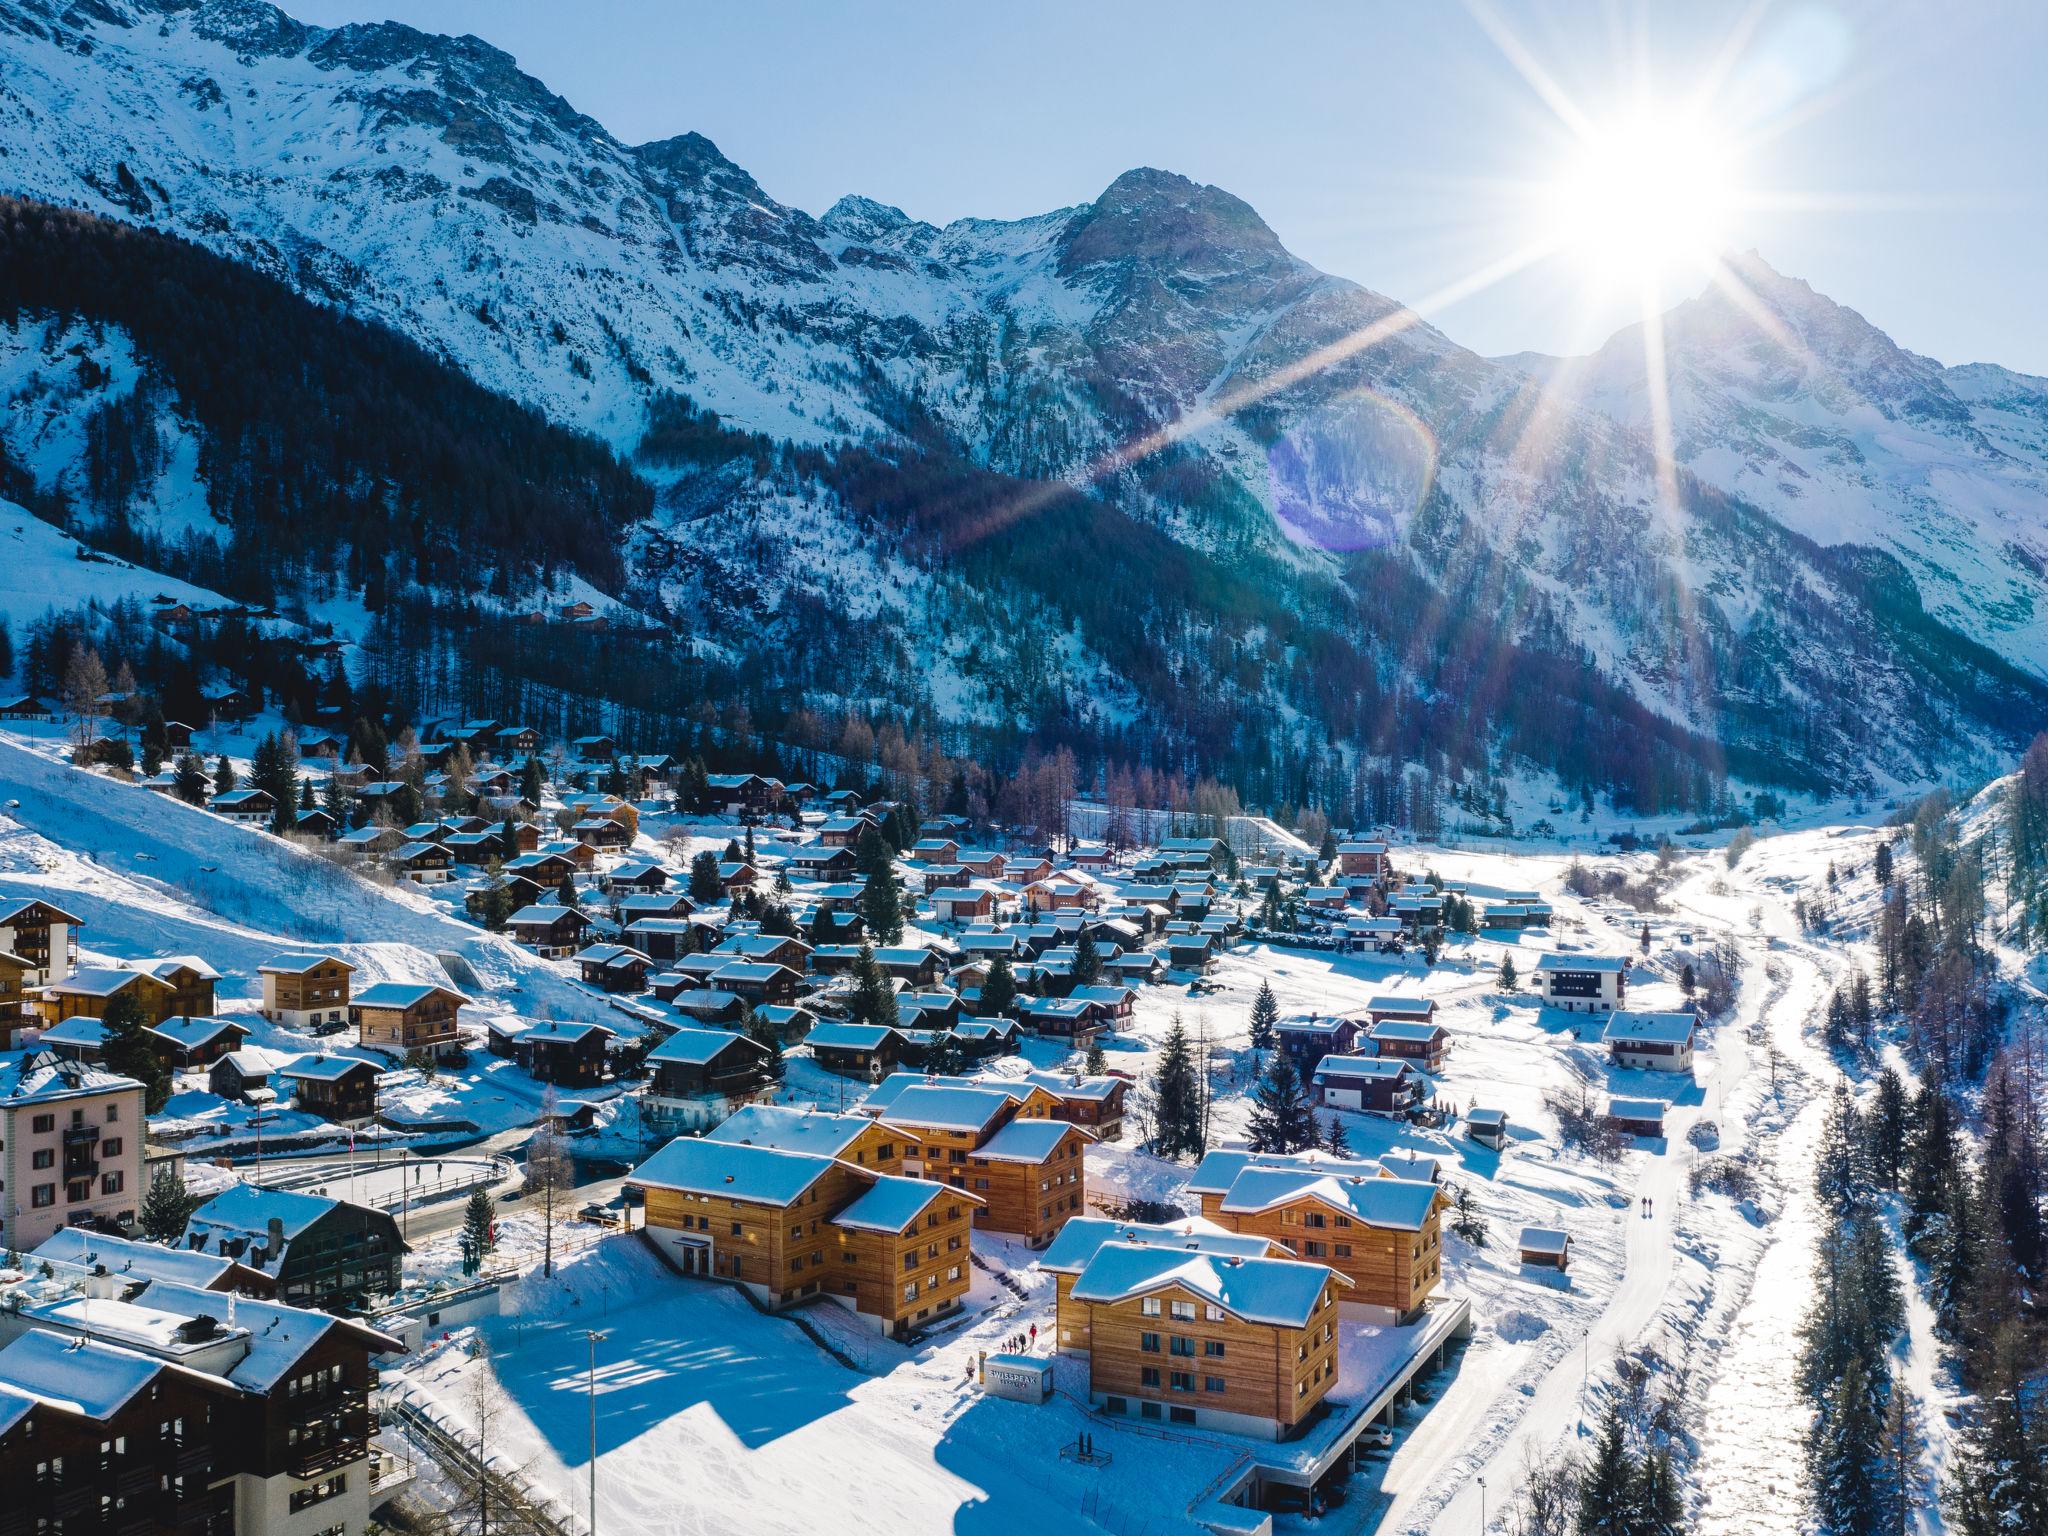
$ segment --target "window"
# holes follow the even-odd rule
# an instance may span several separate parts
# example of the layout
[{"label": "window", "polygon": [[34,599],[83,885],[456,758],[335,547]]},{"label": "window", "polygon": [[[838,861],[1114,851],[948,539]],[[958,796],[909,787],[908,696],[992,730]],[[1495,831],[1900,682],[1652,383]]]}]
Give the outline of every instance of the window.
[{"label": "window", "polygon": [[1170,1341],[1170,1352],[1177,1356],[1192,1356],[1194,1352],[1194,1340],[1186,1336],[1174,1335]]},{"label": "window", "polygon": [[1195,1424],[1198,1420],[1194,1409],[1183,1407],[1173,1407],[1170,1411],[1170,1422],[1185,1424]]},{"label": "window", "polygon": [[1211,1339],[1204,1341],[1204,1356],[1211,1358],[1221,1358],[1225,1356],[1226,1348],[1224,1341]]},{"label": "window", "polygon": [[120,1155],[122,1146],[121,1138],[116,1137],[104,1139],[100,1144],[100,1153],[103,1157],[112,1158]]},{"label": "window", "polygon": [[730,1225],[730,1235],[735,1237],[742,1236],[742,1223],[738,1221],[733,1221]]},{"label": "window", "polygon": [[1192,1392],[1194,1388],[1194,1378],[1192,1372],[1178,1371],[1173,1371],[1170,1377],[1170,1385],[1172,1390],[1180,1392]]},{"label": "window", "polygon": [[1301,1251],[1305,1257],[1318,1258],[1325,1256],[1327,1245],[1321,1241],[1310,1240],[1302,1242]]},{"label": "window", "polygon": [[1213,1304],[1206,1304],[1204,1311],[1205,1318],[1209,1321],[1222,1321],[1225,1316],[1224,1310]]},{"label": "window", "polygon": [[1193,1321],[1196,1315],[1194,1303],[1189,1301],[1176,1300],[1171,1303],[1171,1315],[1175,1320],[1188,1321]]},{"label": "window", "polygon": [[1155,1317],[1161,1315],[1162,1307],[1158,1297],[1147,1297],[1142,1300],[1141,1309],[1144,1316]]},{"label": "window", "polygon": [[1326,1218],[1323,1212],[1316,1211],[1307,1211],[1302,1214],[1302,1225],[1311,1228],[1323,1228],[1326,1224]]},{"label": "window", "polygon": [[32,1208],[48,1208],[56,1203],[55,1185],[51,1182],[34,1186],[32,1190]]},{"label": "window", "polygon": [[101,1179],[101,1193],[106,1196],[120,1193],[123,1187],[124,1175],[118,1171],[104,1174]]},{"label": "window", "polygon": [[55,1129],[55,1119],[54,1114],[41,1114],[33,1117],[31,1125],[32,1132],[40,1134],[50,1132]]},{"label": "window", "polygon": [[1141,1335],[1141,1350],[1145,1352],[1158,1353],[1160,1348],[1160,1336],[1155,1332],[1146,1332]]},{"label": "window", "polygon": [[946,1279],[950,1282],[956,1282],[961,1278],[962,1271],[960,1266],[955,1265],[948,1268],[946,1272]]},{"label": "window", "polygon": [[55,1153],[54,1149],[42,1148],[32,1151],[32,1168],[36,1170],[45,1170],[54,1166]]},{"label": "window", "polygon": [[1204,1378],[1204,1390],[1209,1393],[1224,1393],[1227,1389],[1227,1384],[1224,1378],[1207,1374]]},{"label": "window", "polygon": [[1141,1368],[1141,1385],[1154,1388],[1158,1387],[1160,1383],[1160,1372],[1158,1368],[1148,1366]]},{"label": "window", "polygon": [[117,1123],[120,1118],[120,1106],[118,1102],[108,1103],[105,1119],[108,1124]]},{"label": "window", "polygon": [[918,1254],[914,1251],[902,1254],[902,1268],[910,1271],[916,1267],[918,1260]]},{"label": "window", "polygon": [[903,1296],[904,1302],[914,1302],[918,1295],[918,1286],[914,1279],[904,1286]]},{"label": "window", "polygon": [[1333,1256],[1341,1258],[1349,1258],[1352,1253],[1351,1245],[1347,1243],[1333,1244]]}]

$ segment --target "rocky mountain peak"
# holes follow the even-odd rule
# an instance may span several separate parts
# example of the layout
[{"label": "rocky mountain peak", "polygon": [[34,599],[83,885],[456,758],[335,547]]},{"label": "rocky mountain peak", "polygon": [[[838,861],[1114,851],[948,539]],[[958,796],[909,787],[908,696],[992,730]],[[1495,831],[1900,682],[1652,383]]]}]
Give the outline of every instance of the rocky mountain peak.
[{"label": "rocky mountain peak", "polygon": [[1184,176],[1152,168],[1138,168],[1119,175],[1095,202],[1078,209],[1067,229],[1060,255],[1061,272],[1069,274],[1100,265],[1154,265],[1199,275],[1293,262],[1277,237],[1248,203],[1219,188],[1197,183]]}]

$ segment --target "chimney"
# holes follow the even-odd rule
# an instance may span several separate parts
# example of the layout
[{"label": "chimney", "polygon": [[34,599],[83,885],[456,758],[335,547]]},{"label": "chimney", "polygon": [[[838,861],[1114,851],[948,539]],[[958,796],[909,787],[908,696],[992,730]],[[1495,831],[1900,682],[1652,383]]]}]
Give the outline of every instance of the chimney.
[{"label": "chimney", "polygon": [[176,1331],[181,1339],[188,1343],[199,1343],[216,1336],[220,1331],[218,1321],[210,1315],[202,1313],[197,1315],[180,1325]]}]

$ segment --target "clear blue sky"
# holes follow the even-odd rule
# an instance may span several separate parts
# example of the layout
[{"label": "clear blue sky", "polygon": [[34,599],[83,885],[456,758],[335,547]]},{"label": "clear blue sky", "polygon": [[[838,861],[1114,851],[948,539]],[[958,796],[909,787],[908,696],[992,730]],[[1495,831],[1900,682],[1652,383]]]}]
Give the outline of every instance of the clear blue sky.
[{"label": "clear blue sky", "polygon": [[[1528,184],[1554,175],[1568,144],[1555,118],[1475,13],[1447,0],[1231,5],[1195,0],[1026,0],[1000,5],[874,0],[705,6],[669,0],[285,0],[292,13],[320,25],[390,16],[430,30],[479,34],[629,143],[700,130],[780,200],[819,213],[843,192],[862,192],[936,223],[965,215],[1013,217],[1089,200],[1123,169],[1148,163],[1220,185],[1252,203],[1292,250],[1323,268],[1414,303],[1518,247],[1529,230]],[[1990,361],[2048,374],[2048,309],[2040,293],[2047,252],[2048,6],[1973,0],[1763,4],[1703,0],[1495,3],[1493,14],[1572,101],[1602,117],[1646,74],[1662,92],[1687,89],[1721,56],[1731,60],[1716,111],[1763,133],[1742,152],[1741,180],[1787,204],[1737,213],[1728,238],[1867,315],[1904,344],[1949,362]],[[1483,352],[1583,350],[1634,314],[1634,293],[1587,293],[1583,265],[1558,257],[1452,304],[1436,318],[1458,340]]]}]

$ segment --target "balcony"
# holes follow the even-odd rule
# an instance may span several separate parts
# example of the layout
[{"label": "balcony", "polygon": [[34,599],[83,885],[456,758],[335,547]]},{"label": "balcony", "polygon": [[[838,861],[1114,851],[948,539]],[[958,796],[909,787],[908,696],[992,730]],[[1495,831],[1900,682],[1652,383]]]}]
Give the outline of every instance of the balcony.
[{"label": "balcony", "polygon": [[89,1145],[97,1143],[101,1135],[101,1126],[93,1123],[80,1123],[66,1126],[62,1132],[62,1141],[67,1148],[78,1145]]},{"label": "balcony", "polygon": [[285,1470],[296,1479],[310,1479],[362,1460],[369,1454],[367,1422],[359,1427],[360,1432],[352,1435],[337,1435],[332,1441],[316,1445],[303,1444],[288,1449],[283,1459]]}]

